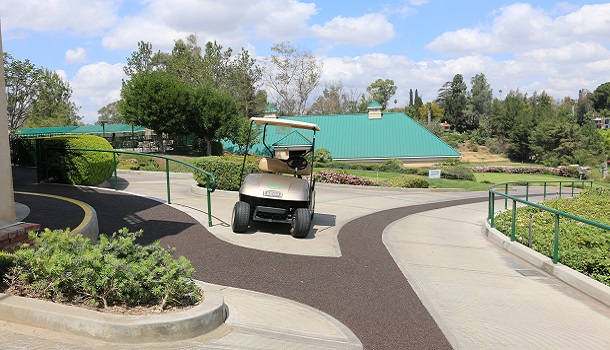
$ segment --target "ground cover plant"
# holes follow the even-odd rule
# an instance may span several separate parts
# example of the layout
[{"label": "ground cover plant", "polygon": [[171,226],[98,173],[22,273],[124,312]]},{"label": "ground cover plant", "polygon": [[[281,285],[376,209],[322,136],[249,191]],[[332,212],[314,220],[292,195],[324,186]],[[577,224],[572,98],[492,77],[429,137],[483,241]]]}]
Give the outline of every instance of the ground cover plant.
[{"label": "ground cover plant", "polygon": [[[610,286],[610,231],[606,230],[565,218],[560,218],[559,257],[559,262],[600,282]],[[553,257],[554,215],[546,211],[528,206],[517,208],[516,219],[516,240],[524,245],[529,245],[529,225],[531,216],[533,231],[531,248],[549,257]],[[610,188],[594,188],[585,190],[572,199],[568,198],[553,199],[542,202],[544,206],[610,226],[610,218],[605,209],[610,208]],[[495,225],[498,230],[510,237],[512,217],[512,211],[506,211],[497,215],[495,219]]]},{"label": "ground cover plant", "polygon": [[45,230],[39,233],[30,233],[34,241],[29,245],[24,245],[13,253],[0,255],[0,264],[4,285],[4,292],[21,296],[51,300],[55,302],[81,305],[102,310],[113,308],[130,309],[140,307],[150,308],[159,311],[196,304],[203,296],[191,277],[194,271],[190,261],[183,257],[172,259],[173,249],[165,250],[158,242],[145,246],[135,243],[136,238],[143,232],[130,232],[125,228],[109,236],[100,234],[99,244],[92,244],[89,239],[78,235],[72,236],[69,230]]}]

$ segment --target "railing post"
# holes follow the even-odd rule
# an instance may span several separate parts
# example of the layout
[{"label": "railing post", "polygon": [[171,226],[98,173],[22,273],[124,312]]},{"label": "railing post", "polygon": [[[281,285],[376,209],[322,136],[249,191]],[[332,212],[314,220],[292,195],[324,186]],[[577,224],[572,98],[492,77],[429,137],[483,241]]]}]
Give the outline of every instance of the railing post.
[{"label": "railing post", "polygon": [[168,204],[171,204],[170,193],[170,188],[169,169],[169,159],[166,158],[165,161],[166,169],[166,175],[167,193],[167,199]]},{"label": "railing post", "polygon": [[511,240],[513,243],[516,239],[516,233],[515,235],[516,227],[516,200],[513,199],[512,214],[511,233]]},{"label": "railing post", "polygon": [[559,198],[562,198],[562,183],[560,180],[559,185]]},{"label": "railing post", "polygon": [[489,216],[489,226],[491,226],[491,228],[494,228],[495,224],[495,214],[494,216],[495,210],[495,193],[491,192],[489,192],[490,198],[489,202],[491,207],[490,209]]},{"label": "railing post", "polygon": [[554,265],[558,263],[558,259],[559,233],[559,214],[555,214],[554,241],[553,261]]},{"label": "railing post", "polygon": [[210,179],[209,175],[206,175],[207,198],[208,212],[208,223],[209,227],[212,227],[211,205],[210,183]]},{"label": "railing post", "polygon": [[526,196],[525,194],[526,201],[529,201],[529,182],[526,182]]},{"label": "railing post", "polygon": [[574,197],[574,189],[575,183],[576,182],[572,181],[572,187],[571,196]]},{"label": "railing post", "polygon": [[116,192],[118,189],[118,184],[117,163],[116,154],[117,153],[113,152],[114,171],[114,188]]},{"label": "railing post", "polygon": [[547,183],[545,180],[544,184],[543,199],[544,200],[546,200],[547,187]]},{"label": "railing post", "polygon": [[[506,183],[505,186],[505,195],[509,195],[508,194],[508,183]],[[507,196],[505,196],[505,208],[503,209],[507,209],[507,206],[508,200]]]}]

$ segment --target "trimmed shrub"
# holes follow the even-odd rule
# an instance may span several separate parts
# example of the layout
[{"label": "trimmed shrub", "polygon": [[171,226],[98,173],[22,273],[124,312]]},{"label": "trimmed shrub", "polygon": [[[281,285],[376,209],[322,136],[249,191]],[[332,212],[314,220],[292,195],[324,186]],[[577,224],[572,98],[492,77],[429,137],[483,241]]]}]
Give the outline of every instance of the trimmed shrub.
[{"label": "trimmed shrub", "polygon": [[13,153],[13,162],[18,165],[23,166],[34,166],[36,163],[36,149],[35,145],[36,139],[32,138],[20,137],[14,137],[11,141],[11,146]]},{"label": "trimmed shrub", "polygon": [[383,172],[395,172],[400,173],[404,171],[404,167],[402,162],[400,160],[396,159],[391,159],[393,160],[388,160],[383,163],[380,167],[379,170]]},{"label": "trimmed shrub", "polygon": [[454,166],[452,167],[443,167],[441,170],[441,177],[447,179],[456,179],[460,180],[477,181],[473,171],[469,168],[464,166]]},{"label": "trimmed shrub", "polygon": [[30,234],[34,241],[30,247],[25,246],[14,252],[14,265],[5,276],[8,287],[7,292],[28,297],[49,299],[55,301],[89,305],[106,308],[113,306],[133,307],[138,306],[154,306],[162,310],[168,307],[182,305],[194,305],[201,297],[201,292],[192,280],[193,268],[190,262],[182,256],[175,261],[171,255],[175,250],[166,250],[160,246],[159,241],[145,247],[134,242],[141,232],[133,233],[124,228],[111,236],[100,235],[99,243],[95,245],[80,235],[71,236],[69,230],[46,231]]},{"label": "trimmed shrub", "polygon": [[65,148],[89,148],[105,150],[111,150],[113,149],[109,142],[101,137],[93,135],[63,135],[49,138],[44,140],[44,146],[47,151],[47,165],[49,174],[56,181],[62,183],[93,186],[98,185],[108,179],[112,174],[114,170],[113,157],[111,153],[103,152],[81,151],[66,151]]},{"label": "trimmed shrub", "polygon": [[402,176],[385,180],[380,185],[391,187],[410,188],[428,188],[429,185],[428,181],[420,177],[411,175],[402,175]]},{"label": "trimmed shrub", "polygon": [[[193,165],[213,174],[216,177],[217,189],[234,191],[239,190],[240,184],[240,177],[242,165],[242,161],[232,160],[223,157],[213,156],[208,157],[202,157],[193,160]],[[260,172],[258,168],[258,162],[248,159],[244,168],[244,176],[249,173],[255,173]],[[206,176],[198,172],[194,172],[194,178],[200,186],[206,186]]]}]

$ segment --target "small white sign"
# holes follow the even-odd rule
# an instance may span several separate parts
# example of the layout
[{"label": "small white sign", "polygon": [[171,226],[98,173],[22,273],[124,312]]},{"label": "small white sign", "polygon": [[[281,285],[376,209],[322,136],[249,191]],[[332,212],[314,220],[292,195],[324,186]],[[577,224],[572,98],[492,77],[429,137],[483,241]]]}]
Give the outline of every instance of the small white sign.
[{"label": "small white sign", "polygon": [[441,177],[441,171],[440,169],[437,169],[433,170],[429,170],[429,178],[432,179],[440,179]]}]

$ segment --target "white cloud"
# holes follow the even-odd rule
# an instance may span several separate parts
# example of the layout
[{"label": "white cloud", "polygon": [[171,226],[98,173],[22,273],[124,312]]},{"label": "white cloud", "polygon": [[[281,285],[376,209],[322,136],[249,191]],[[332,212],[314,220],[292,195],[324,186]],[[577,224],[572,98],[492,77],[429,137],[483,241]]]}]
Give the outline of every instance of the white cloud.
[{"label": "white cloud", "polygon": [[340,16],[336,17],[322,25],[314,25],[312,28],[313,33],[318,37],[329,40],[336,45],[368,46],[372,46],[392,40],[395,36],[394,27],[383,14],[367,14],[357,18],[349,18]]},{"label": "white cloud", "polygon": [[84,63],[88,62],[87,51],[83,48],[78,48],[74,50],[73,49],[67,50],[65,54],[65,58],[67,63]]},{"label": "white cloud", "polygon": [[98,63],[86,65],[80,68],[76,74],[70,82],[73,92],[73,100],[78,106],[82,106],[81,113],[85,117],[83,121],[87,123],[94,123],[97,119],[97,111],[101,108],[109,103],[119,100],[122,80],[126,78],[123,70],[124,64],[111,64],[104,62],[98,62]]},{"label": "white cloud", "polygon": [[610,42],[610,4],[586,5],[569,14],[554,19],[545,13],[542,9],[534,8],[529,4],[520,3],[501,8],[495,15],[491,27],[465,28],[450,32],[443,33],[427,45],[428,49],[438,52],[453,55],[473,53],[495,53],[504,52],[509,53],[542,48],[557,47],[584,40],[590,41],[595,40],[607,43]]},{"label": "white cloud", "polygon": [[196,33],[201,43],[211,40],[215,40],[224,46],[238,48],[248,45],[246,40],[254,38],[274,39],[276,41],[286,40],[309,35],[307,20],[317,12],[315,4],[281,0],[263,0],[254,2],[249,0],[227,0],[222,2],[213,0],[151,0],[141,12],[131,17],[126,17],[103,38],[103,45],[107,50],[135,48],[137,41],[144,40],[163,50],[170,50],[175,40]]},{"label": "white cloud", "polygon": [[41,32],[66,30],[79,35],[95,35],[114,24],[118,20],[117,11],[121,1],[117,0],[19,0],[0,0],[0,13],[2,13],[2,26],[8,31],[23,29]]}]

